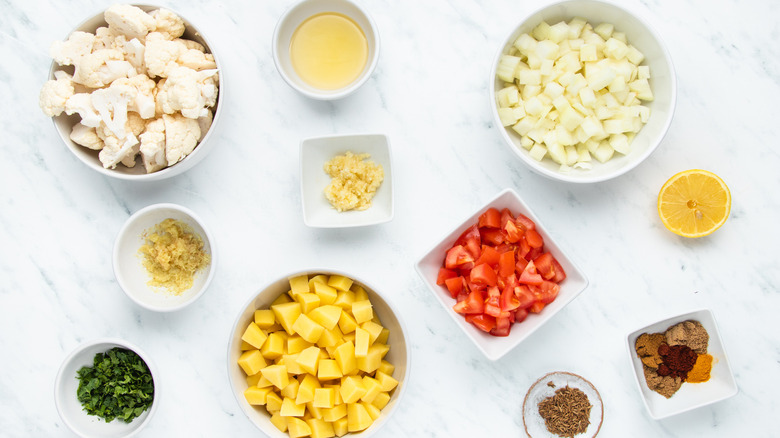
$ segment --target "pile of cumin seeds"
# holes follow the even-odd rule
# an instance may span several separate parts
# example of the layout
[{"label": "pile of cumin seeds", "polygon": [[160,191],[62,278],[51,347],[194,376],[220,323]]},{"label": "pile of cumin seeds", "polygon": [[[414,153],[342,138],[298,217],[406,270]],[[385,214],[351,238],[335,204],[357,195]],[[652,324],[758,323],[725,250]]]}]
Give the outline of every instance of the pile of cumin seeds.
[{"label": "pile of cumin seeds", "polygon": [[584,433],[587,429],[590,423],[589,419],[592,406],[586,394],[579,389],[567,386],[557,389],[554,396],[549,397],[539,403],[538,407],[539,413],[545,421],[545,424],[548,431],[562,437],[572,437],[578,434]]}]

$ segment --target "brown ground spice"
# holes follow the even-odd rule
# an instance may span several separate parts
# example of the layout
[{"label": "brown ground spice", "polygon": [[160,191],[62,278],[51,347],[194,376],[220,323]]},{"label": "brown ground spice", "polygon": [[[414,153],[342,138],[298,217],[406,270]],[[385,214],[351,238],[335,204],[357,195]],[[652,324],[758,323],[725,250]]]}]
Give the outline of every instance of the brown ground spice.
[{"label": "brown ground spice", "polygon": [[658,352],[658,348],[661,344],[666,342],[666,337],[661,333],[644,333],[637,338],[635,345],[636,352],[643,364],[654,369],[656,369],[662,363],[662,359]]},{"label": "brown ground spice", "polygon": [[655,369],[643,365],[645,379],[648,387],[652,390],[662,395],[667,398],[669,398],[681,388],[683,382],[681,378],[669,376],[660,376]]},{"label": "brown ground spice", "polygon": [[589,401],[586,394],[579,389],[566,386],[556,390],[554,396],[547,398],[539,403],[538,409],[540,414],[545,421],[545,424],[548,431],[562,437],[573,437],[574,435],[584,433],[587,429],[590,423],[589,419],[592,406]]},{"label": "brown ground spice", "polygon": [[676,324],[665,331],[666,341],[670,346],[679,345],[684,345],[692,349],[698,354],[703,354],[707,353],[707,348],[709,339],[709,335],[700,322],[691,320]]}]

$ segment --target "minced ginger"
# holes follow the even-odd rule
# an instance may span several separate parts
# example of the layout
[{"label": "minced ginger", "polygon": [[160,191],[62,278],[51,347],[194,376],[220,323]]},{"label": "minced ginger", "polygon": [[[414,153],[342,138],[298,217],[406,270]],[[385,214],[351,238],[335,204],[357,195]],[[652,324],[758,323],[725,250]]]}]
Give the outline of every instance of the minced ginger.
[{"label": "minced ginger", "polygon": [[363,161],[371,156],[367,154],[354,154],[348,151],[343,155],[336,156],[324,165],[324,169],[332,179],[330,183],[325,189],[325,196],[334,208],[340,212],[354,209],[359,210],[364,210],[370,207],[372,199],[384,178],[384,172],[382,166],[370,161]]},{"label": "minced ginger", "polygon": [[187,224],[169,217],[145,232],[145,244],[138,250],[144,257],[143,264],[152,278],[147,283],[151,286],[164,288],[177,296],[192,287],[195,274],[210,264],[210,256],[204,249],[203,240]]}]

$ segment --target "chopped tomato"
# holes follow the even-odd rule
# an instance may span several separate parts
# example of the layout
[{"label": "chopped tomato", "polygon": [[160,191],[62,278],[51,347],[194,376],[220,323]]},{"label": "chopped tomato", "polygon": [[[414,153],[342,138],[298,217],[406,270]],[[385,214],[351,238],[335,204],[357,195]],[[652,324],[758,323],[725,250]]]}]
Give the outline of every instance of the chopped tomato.
[{"label": "chopped tomato", "polygon": [[452,309],[478,328],[495,336],[508,336],[512,325],[526,319],[529,313],[538,313],[556,298],[560,290],[558,283],[566,278],[565,272],[552,254],[544,251],[544,240],[528,216],[520,214],[516,216],[508,209],[490,208],[481,214],[477,222],[465,230],[447,252],[444,262],[438,273],[437,284],[444,285],[456,302]]},{"label": "chopped tomato", "polygon": [[483,284],[490,286],[496,286],[497,282],[497,276],[495,270],[486,263],[476,265],[471,271],[470,274],[470,280],[472,283]]},{"label": "chopped tomato", "polygon": [[486,245],[482,245],[481,254],[479,258],[475,261],[475,265],[479,265],[483,263],[493,266],[498,265],[499,261],[499,254],[494,247]]},{"label": "chopped tomato", "polygon": [[486,332],[491,332],[496,325],[496,318],[489,315],[483,313],[483,314],[473,314],[466,315],[466,321],[472,323],[478,328]]},{"label": "chopped tomato", "polygon": [[477,290],[469,293],[467,297],[463,300],[458,302],[453,308],[457,313],[466,314],[482,314],[484,311],[484,299],[482,293]]},{"label": "chopped tomato", "polygon": [[503,278],[509,277],[509,276],[514,274],[515,268],[515,262],[514,251],[509,250],[504,252],[499,255],[498,268],[499,266],[499,276]]},{"label": "chopped tomato", "polygon": [[543,254],[534,259],[533,261],[535,265],[538,272],[547,280],[554,278],[555,274],[555,267],[553,262],[553,258],[552,254],[548,253],[543,253]]},{"label": "chopped tomato", "polygon": [[450,294],[453,298],[457,297],[459,293],[463,292],[466,288],[466,283],[463,277],[457,276],[459,277],[448,278],[445,282],[447,288]]},{"label": "chopped tomato", "polygon": [[525,234],[526,239],[528,243],[531,248],[541,248],[543,245],[543,239],[539,233],[534,229],[528,229]]},{"label": "chopped tomato", "polygon": [[456,271],[442,267],[439,271],[436,284],[439,285],[443,285],[446,279],[451,278],[458,276],[458,274]]},{"label": "chopped tomato", "polygon": [[533,261],[530,261],[525,267],[518,280],[520,283],[532,285],[539,285],[544,281],[541,275],[538,273]]},{"label": "chopped tomato", "polygon": [[495,228],[501,228],[501,214],[496,208],[490,208],[481,215],[478,220],[478,227]]},{"label": "chopped tomato", "polygon": [[466,263],[474,262],[474,257],[461,245],[456,245],[450,249],[447,253],[445,260],[445,268],[450,269],[454,269]]}]

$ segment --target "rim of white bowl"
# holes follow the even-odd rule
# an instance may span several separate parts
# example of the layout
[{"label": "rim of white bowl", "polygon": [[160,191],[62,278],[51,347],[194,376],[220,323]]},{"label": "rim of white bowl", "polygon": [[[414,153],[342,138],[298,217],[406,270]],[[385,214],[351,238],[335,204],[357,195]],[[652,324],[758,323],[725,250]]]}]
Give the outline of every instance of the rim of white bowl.
[{"label": "rim of white bowl", "polygon": [[[499,130],[504,141],[529,169],[552,180],[574,183],[585,184],[601,182],[616,178],[635,168],[653,153],[665,138],[673,120],[676,108],[677,92],[677,80],[672,57],[664,41],[654,27],[640,15],[622,6],[611,2],[599,0],[565,0],[549,4],[538,8],[524,15],[522,19],[504,37],[491,66],[489,102],[494,123]],[[498,62],[511,35],[532,16],[549,9],[572,3],[585,3],[600,4],[617,9],[633,17],[642,24],[659,45],[664,58],[669,65],[671,94],[669,115],[664,122],[661,137],[634,161],[613,173],[589,178],[587,175],[572,176],[540,166],[523,151],[519,150],[513,143],[506,128],[500,124],[495,101],[495,79]]]},{"label": "rim of white bowl", "polygon": [[[264,432],[244,410],[242,405],[247,402],[241,399],[234,389],[234,384],[231,373],[232,353],[231,346],[234,338],[238,332],[238,324],[244,311],[253,303],[259,294],[275,283],[283,279],[305,274],[317,273],[342,275],[366,286],[383,300],[391,310],[401,329],[406,345],[406,358],[404,379],[397,389],[398,393],[395,403],[383,421],[382,425],[388,422],[397,410],[406,392],[411,373],[411,361],[412,351],[408,328],[398,308],[388,296],[377,291],[373,284],[365,281],[361,276],[350,273],[340,269],[327,267],[313,267],[304,269],[298,269],[277,277],[264,283],[260,288],[255,290],[243,304],[234,319],[228,340],[226,366],[228,381],[231,390],[243,414],[257,428]],[[354,436],[369,437],[382,427],[373,429],[369,428],[363,431],[355,433],[347,433],[346,437]]]},{"label": "rim of white bowl", "polygon": [[[373,74],[378,63],[380,48],[380,36],[375,22],[365,8],[350,0],[301,0],[290,6],[277,21],[272,38],[272,53],[275,66],[282,79],[292,88],[307,97],[317,100],[337,100],[345,97],[353,93],[363,85]],[[373,47],[374,53],[358,79],[345,87],[334,90],[323,90],[319,91],[312,87],[302,87],[291,78],[282,64],[278,49],[280,34],[283,29],[282,25],[286,23],[290,15],[294,12],[308,4],[322,4],[325,3],[343,3],[355,8],[366,18],[375,42]]]},{"label": "rim of white bowl", "polygon": [[[181,171],[175,167],[186,162],[193,167],[202,160],[211,148],[200,148],[213,136],[222,112],[224,89],[224,74],[220,57],[216,52],[213,44],[200,29],[190,20],[178,11],[166,6],[143,3],[131,3],[147,12],[162,8],[167,9],[177,14],[185,22],[186,32],[195,34],[202,40],[209,53],[213,55],[216,66],[219,71],[218,78],[219,90],[211,125],[205,136],[198,143],[191,153],[173,165],[152,173],[130,174],[118,172],[113,169],[108,169],[76,152],[80,148],[84,149],[84,147],[73,142],[65,132],[57,126],[57,117],[79,117],[75,115],[68,116],[64,113],[60,116],[50,118],[58,135],[66,146],[79,161],[98,173],[121,180],[130,181],[157,181],[179,175],[189,169]],[[80,30],[88,23],[96,19],[105,12],[106,8],[102,9],[83,20],[68,33],[62,41],[67,40],[73,32]],[[48,79],[54,79],[54,72],[65,68],[52,59],[49,70]]]},{"label": "rim of white bowl", "polygon": [[[112,258],[113,271],[118,284],[127,297],[140,306],[146,309],[158,312],[171,312],[183,309],[198,300],[205,292],[208,288],[215,274],[218,255],[213,235],[205,223],[195,212],[181,205],[172,203],[156,203],[140,209],[131,215],[124,223],[117,234],[114,242]],[[200,290],[189,299],[175,306],[160,308],[162,307],[153,306],[146,302],[138,299],[132,294],[128,292],[123,276],[120,272],[119,261],[120,242],[130,226],[134,222],[140,217],[148,212],[163,209],[170,209],[178,211],[187,215],[202,228],[205,236],[200,236],[208,242],[210,249],[210,262],[208,275]]]},{"label": "rim of white bowl", "polygon": [[154,397],[151,407],[145,412],[148,412],[146,418],[133,430],[126,434],[117,438],[128,438],[135,435],[147,425],[157,410],[159,403],[159,373],[155,363],[145,351],[136,345],[123,339],[107,337],[89,340],[81,343],[69,353],[61,363],[56,376],[54,388],[55,405],[60,418],[73,433],[79,436],[87,438],[88,436],[81,433],[72,422],[70,418],[64,412],[60,402],[63,380],[68,377],[64,375],[64,371],[74,358],[85,350],[91,347],[103,344],[107,345],[106,351],[116,346],[133,351],[143,360],[152,375],[154,390]]}]

